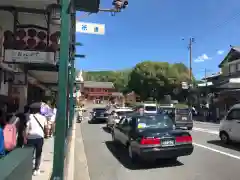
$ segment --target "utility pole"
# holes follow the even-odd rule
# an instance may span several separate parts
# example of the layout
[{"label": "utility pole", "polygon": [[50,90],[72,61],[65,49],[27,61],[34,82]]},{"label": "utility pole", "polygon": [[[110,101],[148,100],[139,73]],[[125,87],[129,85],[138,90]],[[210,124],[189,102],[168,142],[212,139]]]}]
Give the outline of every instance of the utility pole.
[{"label": "utility pole", "polygon": [[205,84],[206,88],[207,86],[207,78],[206,80],[207,76],[207,69],[205,67],[204,72]]},{"label": "utility pole", "polygon": [[190,69],[189,73],[189,77],[190,85],[192,84],[192,46],[195,41],[195,39],[191,37],[189,40],[189,46],[188,44],[189,54],[189,69]]}]

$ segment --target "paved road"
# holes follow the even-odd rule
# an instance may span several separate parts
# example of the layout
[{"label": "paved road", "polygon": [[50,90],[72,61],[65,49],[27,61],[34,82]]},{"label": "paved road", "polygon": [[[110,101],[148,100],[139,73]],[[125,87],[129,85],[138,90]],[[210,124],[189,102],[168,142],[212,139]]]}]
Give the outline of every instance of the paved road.
[{"label": "paved road", "polygon": [[[132,166],[127,156],[127,152],[123,149],[116,149],[111,142],[111,136],[103,130],[103,125],[90,124],[83,122],[81,126],[87,160],[88,168],[91,180],[130,180],[134,179],[143,180],[157,180],[161,179],[166,180],[171,180],[175,179],[180,180],[211,180],[215,179],[222,180],[239,180],[240,154],[240,148],[238,145],[234,146],[223,146],[219,141],[218,135],[215,133],[217,130],[219,125],[202,123],[195,123],[195,127],[192,133],[195,146],[194,152],[191,156],[179,158],[178,164],[168,164],[164,163],[152,164],[137,166]],[[79,126],[76,128],[80,128],[80,124]]]}]

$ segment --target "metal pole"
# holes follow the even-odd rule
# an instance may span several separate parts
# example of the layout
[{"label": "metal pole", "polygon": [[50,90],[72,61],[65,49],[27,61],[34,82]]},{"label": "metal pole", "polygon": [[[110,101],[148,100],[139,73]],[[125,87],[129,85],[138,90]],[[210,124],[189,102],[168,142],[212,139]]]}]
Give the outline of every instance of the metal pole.
[{"label": "metal pole", "polygon": [[65,141],[67,114],[67,100],[66,96],[68,96],[67,92],[68,82],[68,74],[69,52],[69,39],[70,21],[69,14],[67,14],[67,13],[69,2],[68,0],[61,0],[61,24],[60,51],[59,69],[58,76],[58,107],[56,123],[56,133],[54,145],[54,150],[53,169],[52,180],[63,180],[64,178],[64,157],[65,145]]},{"label": "metal pole", "polygon": [[190,84],[192,84],[192,48],[193,38],[190,38],[189,45],[189,59],[190,69],[189,74]]},{"label": "metal pole", "polygon": [[72,25],[71,32],[71,47],[72,55],[70,60],[71,68],[70,66],[70,70],[69,93],[70,97],[69,104],[69,126],[72,127],[74,115],[74,96],[73,97],[74,92],[75,76],[75,69],[74,65],[75,53],[76,55],[75,51],[76,37],[75,39],[76,25],[76,14],[75,7],[71,7],[73,8],[73,12],[71,14],[71,27]]},{"label": "metal pole", "polygon": [[207,71],[206,67],[204,71],[205,83],[205,87],[207,87]]},{"label": "metal pole", "polygon": [[75,78],[75,71],[74,64],[74,60],[72,60],[72,65],[70,71],[71,71],[70,80],[70,103],[69,102],[70,108],[69,121],[69,125],[71,128],[73,124],[74,112],[74,108],[75,110],[74,106],[75,102],[74,104],[74,97],[73,95],[74,91],[73,93]]}]

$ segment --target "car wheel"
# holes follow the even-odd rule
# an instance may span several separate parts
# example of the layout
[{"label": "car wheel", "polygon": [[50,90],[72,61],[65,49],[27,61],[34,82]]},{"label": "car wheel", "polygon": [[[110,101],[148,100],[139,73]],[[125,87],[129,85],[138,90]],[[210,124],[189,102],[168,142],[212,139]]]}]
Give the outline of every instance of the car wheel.
[{"label": "car wheel", "polygon": [[138,157],[137,156],[133,151],[130,145],[128,145],[128,155],[131,160],[132,163],[137,163]]},{"label": "car wheel", "polygon": [[229,144],[230,140],[229,135],[225,132],[220,132],[220,138],[223,143],[228,144]]}]

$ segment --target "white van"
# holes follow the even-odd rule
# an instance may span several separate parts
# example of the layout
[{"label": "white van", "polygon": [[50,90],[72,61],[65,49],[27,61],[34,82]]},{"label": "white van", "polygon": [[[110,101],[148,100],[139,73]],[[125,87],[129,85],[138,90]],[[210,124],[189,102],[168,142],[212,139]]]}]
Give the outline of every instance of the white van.
[{"label": "white van", "polygon": [[236,142],[240,142],[240,104],[235,104],[229,111],[222,121],[221,121],[220,125],[219,134],[220,138],[224,143],[228,143],[232,141]]}]

